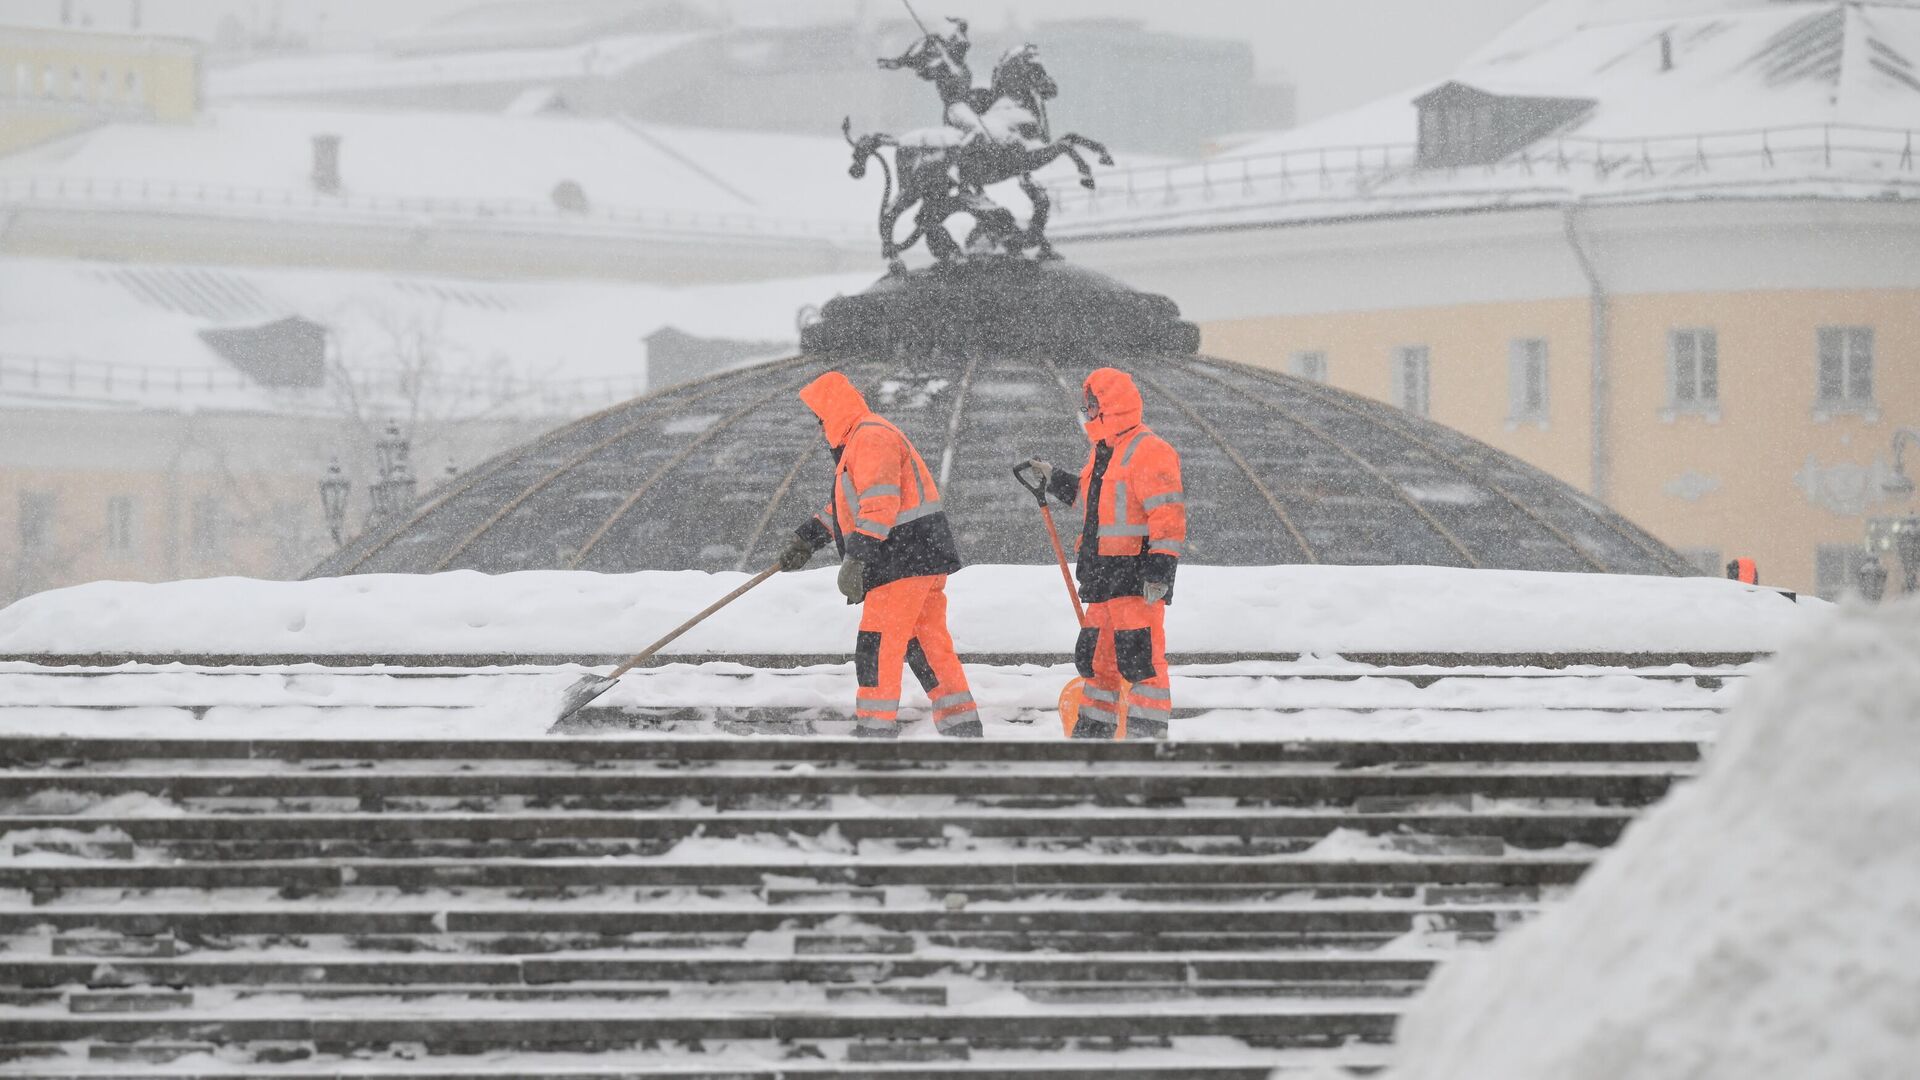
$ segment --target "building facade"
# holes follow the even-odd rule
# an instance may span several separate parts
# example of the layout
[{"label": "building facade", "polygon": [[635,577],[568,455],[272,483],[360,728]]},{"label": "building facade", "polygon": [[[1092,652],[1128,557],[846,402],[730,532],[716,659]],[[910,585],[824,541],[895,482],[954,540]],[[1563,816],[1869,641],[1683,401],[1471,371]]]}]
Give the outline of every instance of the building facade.
[{"label": "building facade", "polygon": [[1169,295],[1191,297],[1205,352],[1353,390],[1430,417],[1525,459],[1615,508],[1714,574],[1736,555],[1756,558],[1765,583],[1837,596],[1858,568],[1868,519],[1914,511],[1909,498],[1890,492],[1894,432],[1920,423],[1920,260],[1920,214],[1902,204],[1789,202],[1652,204],[1335,223],[1080,243],[1072,255]]},{"label": "building facade", "polygon": [[201,96],[199,46],[191,41],[143,35],[88,31],[0,27],[0,154],[13,152],[96,124],[132,120],[178,123],[190,120],[198,110]]},{"label": "building facade", "polygon": [[1485,50],[1452,79],[1192,167],[1138,171],[1092,195],[1057,190],[1064,252],[1183,302],[1211,353],[1365,393],[1467,432],[1583,488],[1714,574],[1735,556],[1755,558],[1763,582],[1834,597],[1855,584],[1871,522],[1920,512],[1895,470],[1895,434],[1920,423],[1920,167],[1920,85],[1889,70],[1886,55],[1920,55],[1920,7],[1910,4],[1700,0],[1675,6],[1558,0]]}]

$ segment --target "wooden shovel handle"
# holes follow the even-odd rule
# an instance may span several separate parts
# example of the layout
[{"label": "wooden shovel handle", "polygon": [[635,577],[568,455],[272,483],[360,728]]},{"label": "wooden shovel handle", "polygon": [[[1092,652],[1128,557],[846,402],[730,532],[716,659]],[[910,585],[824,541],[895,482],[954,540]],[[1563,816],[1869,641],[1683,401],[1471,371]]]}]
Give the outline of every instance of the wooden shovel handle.
[{"label": "wooden shovel handle", "polygon": [[609,679],[618,679],[633,668],[648,659],[689,630],[764,581],[780,570],[780,563],[776,562],[724,596],[696,614],[631,658],[610,674]]}]

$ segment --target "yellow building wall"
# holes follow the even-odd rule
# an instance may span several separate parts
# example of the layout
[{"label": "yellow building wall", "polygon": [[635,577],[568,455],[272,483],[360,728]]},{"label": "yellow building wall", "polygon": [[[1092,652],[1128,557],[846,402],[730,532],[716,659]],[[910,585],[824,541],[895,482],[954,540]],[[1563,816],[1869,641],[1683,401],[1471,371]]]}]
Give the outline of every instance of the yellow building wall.
[{"label": "yellow building wall", "polygon": [[[1717,547],[1725,558],[1748,554],[1758,561],[1763,581],[1810,592],[1814,585],[1817,546],[1861,544],[1867,517],[1916,513],[1915,502],[1885,502],[1874,464],[1890,462],[1893,431],[1920,424],[1920,290],[1814,290],[1635,296],[1617,300],[1613,315],[1616,367],[1613,505],[1675,547]],[[1816,410],[1817,328],[1842,324],[1873,328],[1876,414],[1820,416]],[[1675,327],[1712,327],[1717,337],[1721,409],[1717,420],[1697,415],[1665,416],[1667,334]],[[1667,491],[1704,479],[1717,486],[1691,500]],[[1890,590],[1897,590],[1901,570],[1891,565]]]},{"label": "yellow building wall", "polygon": [[[1812,592],[1819,545],[1860,545],[1867,517],[1920,512],[1915,502],[1886,503],[1879,489],[1895,429],[1920,424],[1920,290],[1805,290],[1615,296],[1610,302],[1611,480],[1608,502],[1675,549],[1713,549],[1723,560],[1744,554],[1757,559],[1764,583]],[[1204,352],[1285,372],[1298,351],[1325,352],[1329,384],[1391,403],[1392,356],[1400,345],[1426,345],[1431,357],[1430,417],[1512,454],[1583,490],[1591,490],[1590,308],[1583,298],[1228,320],[1203,325]],[[1873,327],[1877,415],[1820,417],[1815,410],[1818,328],[1829,324]],[[1668,331],[1706,327],[1716,331],[1721,405],[1718,418],[1668,413]],[[1549,421],[1545,427],[1508,422],[1508,342],[1543,337],[1549,348]],[[1890,591],[1898,589],[1900,569],[1890,564]]]},{"label": "yellow building wall", "polygon": [[[1396,351],[1403,346],[1427,346],[1430,360],[1430,417],[1482,440],[1584,489],[1588,481],[1590,394],[1588,305],[1584,300],[1545,301],[1235,320],[1203,325],[1203,353],[1286,372],[1295,353],[1318,350],[1327,356],[1329,384],[1390,403],[1395,401],[1391,380]],[[1548,342],[1549,386],[1547,424],[1509,422],[1508,365],[1510,342],[1527,337]]]},{"label": "yellow building wall", "polygon": [[[41,589],[94,580],[162,581],[179,578],[237,574],[270,578],[297,575],[325,552],[318,501],[311,477],[299,475],[223,475],[141,470],[38,469],[12,467],[0,469],[0,604]],[[51,495],[54,507],[40,549],[26,548],[22,516],[32,495]],[[117,549],[109,543],[109,501],[116,497],[132,498],[133,524],[127,547]],[[218,506],[218,542],[206,545],[195,535],[195,505],[205,499]]]},{"label": "yellow building wall", "polygon": [[166,122],[191,121],[199,110],[201,85],[199,47],[190,41],[135,35],[13,28],[0,30],[0,154],[20,149],[94,122],[131,117]]}]

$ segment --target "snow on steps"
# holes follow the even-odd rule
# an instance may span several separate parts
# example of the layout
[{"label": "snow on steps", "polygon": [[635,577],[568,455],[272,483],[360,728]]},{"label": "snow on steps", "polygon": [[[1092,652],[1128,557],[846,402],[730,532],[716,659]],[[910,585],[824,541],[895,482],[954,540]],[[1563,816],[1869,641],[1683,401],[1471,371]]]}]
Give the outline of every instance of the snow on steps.
[{"label": "snow on steps", "polygon": [[[1573,666],[1562,668],[1422,665],[1373,666],[1332,658],[1174,666],[1175,737],[1186,741],[1349,738],[1708,739],[1716,734],[1717,717],[1754,668],[1752,663],[1699,665],[1664,655],[1647,667]],[[163,731],[225,737],[526,737],[544,735],[566,686],[578,678],[581,668],[328,668],[310,664],[257,667],[192,667],[184,665],[50,666],[0,663],[0,725],[19,734],[137,735]],[[573,732],[655,734],[847,734],[851,730],[849,664],[777,670],[716,663],[635,670],[567,726]],[[1061,685],[1075,674],[1069,665],[971,665],[969,672],[991,736],[1002,739],[1055,740],[1059,730],[1052,712]],[[909,690],[907,736],[933,737]]]},{"label": "snow on steps", "polygon": [[157,1060],[169,1076],[646,1075],[692,1077],[1252,1076],[1317,1060],[1372,1066],[1407,996],[1454,947],[1490,937],[1556,899],[1637,809],[1694,771],[1700,751],[1692,741],[1185,742],[1121,744],[734,738],[418,739],[1,738],[0,983],[21,988],[0,1001],[0,1042],[34,1075],[146,1075]]}]

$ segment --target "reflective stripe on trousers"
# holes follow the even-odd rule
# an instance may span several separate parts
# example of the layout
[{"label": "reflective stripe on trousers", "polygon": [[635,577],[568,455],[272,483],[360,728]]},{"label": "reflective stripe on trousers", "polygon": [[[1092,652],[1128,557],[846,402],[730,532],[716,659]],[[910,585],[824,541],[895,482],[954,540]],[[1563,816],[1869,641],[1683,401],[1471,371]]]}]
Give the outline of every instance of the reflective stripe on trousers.
[{"label": "reflective stripe on trousers", "polygon": [[863,605],[856,659],[865,656],[866,666],[856,662],[861,684],[856,691],[856,715],[860,723],[883,723],[891,726],[897,720],[903,673],[911,648],[917,644],[916,671],[933,704],[934,721],[943,731],[949,726],[977,719],[977,709],[963,668],[954,650],[946,624],[945,574],[900,579],[875,588],[868,593]]}]

